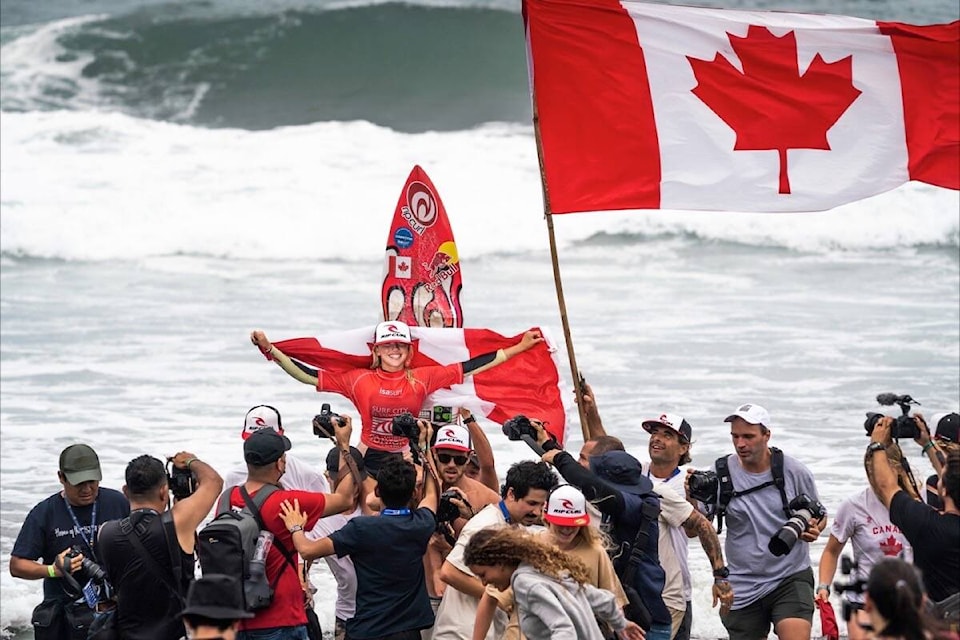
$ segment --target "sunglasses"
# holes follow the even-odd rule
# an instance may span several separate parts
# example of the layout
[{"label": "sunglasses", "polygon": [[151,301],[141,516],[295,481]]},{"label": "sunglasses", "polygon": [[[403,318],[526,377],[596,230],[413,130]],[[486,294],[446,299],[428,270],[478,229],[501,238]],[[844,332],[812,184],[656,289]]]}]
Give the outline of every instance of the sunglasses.
[{"label": "sunglasses", "polygon": [[452,461],[458,466],[462,466],[466,464],[468,460],[468,457],[464,455],[455,455],[444,453],[438,453],[437,458],[440,464],[445,465]]}]

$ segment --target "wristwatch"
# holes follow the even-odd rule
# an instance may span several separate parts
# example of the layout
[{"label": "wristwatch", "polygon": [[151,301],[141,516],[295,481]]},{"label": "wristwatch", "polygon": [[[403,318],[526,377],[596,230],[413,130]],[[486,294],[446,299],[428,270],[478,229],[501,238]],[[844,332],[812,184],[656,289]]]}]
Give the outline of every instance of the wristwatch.
[{"label": "wristwatch", "polygon": [[719,569],[713,569],[713,577],[721,579],[728,579],[730,572],[728,567],[724,566]]},{"label": "wristwatch", "polygon": [[881,443],[877,442],[871,442],[867,447],[867,452],[872,453],[885,450],[885,446]]}]

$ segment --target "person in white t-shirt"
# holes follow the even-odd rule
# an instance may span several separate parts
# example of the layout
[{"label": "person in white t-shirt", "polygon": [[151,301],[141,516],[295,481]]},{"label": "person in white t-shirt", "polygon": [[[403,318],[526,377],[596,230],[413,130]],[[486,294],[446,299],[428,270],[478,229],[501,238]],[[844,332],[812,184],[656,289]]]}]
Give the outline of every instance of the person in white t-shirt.
[{"label": "person in white t-shirt", "polygon": [[[884,506],[871,487],[868,486],[856,494],[842,501],[836,512],[830,531],[829,538],[820,558],[818,570],[818,585],[816,589],[816,598],[822,601],[829,601],[830,585],[836,572],[839,558],[848,541],[852,543],[856,572],[850,578],[863,581],[864,586],[873,566],[884,557],[897,557],[912,563],[913,555],[911,545],[898,527],[891,523],[888,509]],[[850,617],[846,620],[848,639],[853,640],[864,640],[869,636],[862,625],[870,625],[869,615],[864,612],[864,593],[846,592],[846,600],[849,604]],[[892,460],[899,459],[899,447],[895,453],[889,450],[898,445],[893,444],[888,447],[888,457]]]}]

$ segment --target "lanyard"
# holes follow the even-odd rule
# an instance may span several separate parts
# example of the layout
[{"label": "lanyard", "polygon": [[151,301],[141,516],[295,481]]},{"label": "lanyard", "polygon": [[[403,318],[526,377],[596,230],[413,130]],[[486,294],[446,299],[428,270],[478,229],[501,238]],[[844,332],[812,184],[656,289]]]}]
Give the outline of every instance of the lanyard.
[{"label": "lanyard", "polygon": [[[681,472],[678,466],[668,477],[661,480],[661,482],[666,483]],[[646,475],[649,478],[651,478],[651,470],[648,468]]]},{"label": "lanyard", "polygon": [[94,557],[96,556],[93,546],[93,542],[95,535],[96,525],[97,507],[98,499],[93,504],[91,519],[91,537],[88,539],[65,495],[63,497],[66,508],[74,523],[76,530]]},{"label": "lanyard", "polygon": [[503,500],[501,500],[498,505],[508,525],[513,523],[512,522],[509,511],[507,509]]},{"label": "lanyard", "polygon": [[403,508],[399,509],[384,509],[380,512],[382,516],[405,516],[411,514],[411,510],[408,508]]}]

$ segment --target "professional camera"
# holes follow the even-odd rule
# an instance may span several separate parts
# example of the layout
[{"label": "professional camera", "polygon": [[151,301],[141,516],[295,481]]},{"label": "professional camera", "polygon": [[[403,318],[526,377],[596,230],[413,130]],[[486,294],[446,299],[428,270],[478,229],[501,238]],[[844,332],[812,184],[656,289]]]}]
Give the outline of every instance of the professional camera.
[{"label": "professional camera", "polygon": [[[81,568],[78,572],[77,581],[81,583],[90,580],[97,584],[103,584],[107,578],[105,571],[96,563],[84,556],[81,562]],[[72,560],[83,553],[79,547],[74,545],[64,557],[64,566],[67,567]]]},{"label": "professional camera", "polygon": [[[897,417],[891,429],[891,437],[898,440],[902,438],[911,439],[919,437],[919,428],[914,418],[909,415],[911,405],[921,405],[909,395],[898,396],[892,393],[881,393],[876,398],[878,403],[885,406],[899,405],[903,414]],[[884,417],[883,413],[867,412],[864,427],[868,436],[872,435],[874,429],[880,418]]]},{"label": "professional camera", "polygon": [[342,426],[344,422],[343,418],[338,414],[332,412],[329,403],[325,403],[321,405],[321,410],[320,414],[315,415],[313,419],[313,434],[320,438],[335,438],[334,426]]},{"label": "professional camera", "polygon": [[182,500],[190,496],[196,491],[197,485],[197,480],[195,474],[191,470],[186,468],[182,469],[177,467],[174,463],[173,458],[168,458],[167,463],[167,475],[168,487],[176,501]]},{"label": "professional camera", "polygon": [[826,516],[826,511],[821,503],[805,494],[801,493],[787,505],[792,515],[782,527],[769,541],[768,548],[771,553],[776,556],[786,555],[793,548],[800,536],[806,529],[810,520],[819,520]]},{"label": "professional camera", "polygon": [[716,504],[719,491],[719,479],[716,473],[710,470],[704,471],[695,471],[691,473],[688,481],[689,493],[691,497],[705,504]]},{"label": "professional camera", "polygon": [[502,426],[502,432],[512,441],[519,441],[523,439],[523,436],[528,436],[535,440],[537,436],[536,431],[531,422],[526,416],[519,414],[505,421]]},{"label": "professional camera", "polygon": [[417,419],[409,413],[405,413],[393,417],[392,424],[392,431],[393,435],[408,438],[414,446],[419,440],[420,436],[420,429]]},{"label": "professional camera", "polygon": [[845,578],[844,582],[834,582],[834,589],[842,596],[842,611],[843,619],[848,621],[851,619],[854,609],[849,598],[849,594],[862,594],[866,589],[866,580],[859,578],[857,574],[858,565],[856,561],[847,555],[841,556],[841,572]]},{"label": "professional camera", "polygon": [[440,494],[438,501],[438,506],[436,516],[437,523],[448,522],[452,522],[460,517],[460,511],[458,506],[451,501],[451,499],[466,500],[459,493],[453,490],[447,490]]}]

